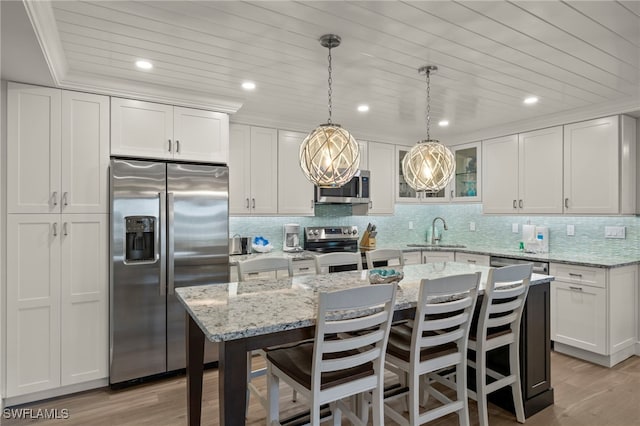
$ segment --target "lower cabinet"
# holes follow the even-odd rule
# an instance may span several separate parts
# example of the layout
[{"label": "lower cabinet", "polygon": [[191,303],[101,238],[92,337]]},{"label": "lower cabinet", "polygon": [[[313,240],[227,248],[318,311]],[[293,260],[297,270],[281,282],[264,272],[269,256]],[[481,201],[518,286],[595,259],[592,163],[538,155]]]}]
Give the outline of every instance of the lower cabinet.
[{"label": "lower cabinet", "polygon": [[403,252],[403,260],[405,265],[416,264],[422,264],[421,253],[420,251],[415,251],[413,252]]},{"label": "lower cabinet", "polygon": [[481,255],[477,254],[456,252],[455,255],[455,261],[458,262],[466,263],[474,265],[483,266],[490,266],[490,257],[486,255]]},{"label": "lower cabinet", "polygon": [[450,262],[453,262],[455,259],[455,252],[437,251],[422,251],[422,257],[423,259],[422,263]]},{"label": "lower cabinet", "polygon": [[7,376],[6,397],[12,397],[108,377],[108,214],[9,214],[7,220],[7,244],[11,249],[7,251],[7,344],[6,348]]},{"label": "lower cabinet", "polygon": [[633,355],[637,332],[638,269],[634,266],[614,268],[597,268],[551,263],[550,272],[556,279],[552,282],[551,307],[551,338],[555,343],[555,350],[609,367]]}]

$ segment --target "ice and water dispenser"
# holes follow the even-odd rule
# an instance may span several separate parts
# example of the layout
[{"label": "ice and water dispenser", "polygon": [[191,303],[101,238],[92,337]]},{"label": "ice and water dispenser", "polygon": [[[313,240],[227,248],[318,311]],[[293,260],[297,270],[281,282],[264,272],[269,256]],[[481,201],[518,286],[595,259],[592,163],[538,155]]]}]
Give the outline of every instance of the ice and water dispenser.
[{"label": "ice and water dispenser", "polygon": [[125,263],[153,262],[156,260],[155,239],[155,234],[156,218],[152,216],[127,216],[125,219],[125,231],[126,235],[125,244]]}]

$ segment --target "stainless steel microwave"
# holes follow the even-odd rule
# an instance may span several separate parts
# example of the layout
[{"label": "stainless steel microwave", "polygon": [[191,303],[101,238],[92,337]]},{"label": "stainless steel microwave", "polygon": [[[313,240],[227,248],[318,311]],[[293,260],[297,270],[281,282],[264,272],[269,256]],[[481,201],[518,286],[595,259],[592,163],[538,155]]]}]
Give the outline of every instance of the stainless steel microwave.
[{"label": "stainless steel microwave", "polygon": [[316,187],[315,198],[316,203],[332,203],[355,204],[360,204],[369,203],[370,192],[370,172],[367,170],[358,170],[355,176],[347,183],[343,187],[329,188]]}]

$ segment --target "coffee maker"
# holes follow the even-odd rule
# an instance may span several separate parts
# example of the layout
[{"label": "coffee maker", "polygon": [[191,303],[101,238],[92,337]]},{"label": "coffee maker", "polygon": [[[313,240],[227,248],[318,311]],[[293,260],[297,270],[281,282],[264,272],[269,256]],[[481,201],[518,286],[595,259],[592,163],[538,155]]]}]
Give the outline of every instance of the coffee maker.
[{"label": "coffee maker", "polygon": [[300,224],[284,224],[283,227],[283,252],[297,252],[301,251],[299,235],[300,231]]}]

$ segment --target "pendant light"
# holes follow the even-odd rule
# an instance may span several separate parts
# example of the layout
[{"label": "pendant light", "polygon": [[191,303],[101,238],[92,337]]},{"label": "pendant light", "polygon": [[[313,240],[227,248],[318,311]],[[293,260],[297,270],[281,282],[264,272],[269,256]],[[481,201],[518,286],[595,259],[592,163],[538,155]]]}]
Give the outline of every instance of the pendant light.
[{"label": "pendant light", "polygon": [[450,181],[455,171],[455,164],[454,157],[451,151],[437,140],[430,139],[430,74],[438,70],[436,66],[424,66],[418,70],[420,74],[426,74],[426,99],[427,103],[426,114],[427,139],[419,142],[404,157],[402,163],[403,174],[405,179],[410,186],[417,191],[424,191],[433,193],[442,190]]},{"label": "pendant light", "polygon": [[320,38],[321,45],[329,49],[328,60],[328,70],[329,74],[328,83],[328,110],[329,116],[326,124],[322,124],[312,131],[304,140],[301,145],[299,155],[300,165],[304,174],[308,180],[320,187],[340,187],[349,182],[358,170],[360,158],[358,144],[351,134],[339,125],[332,123],[332,64],[331,49],[340,45],[341,38],[333,34],[327,34]]}]

